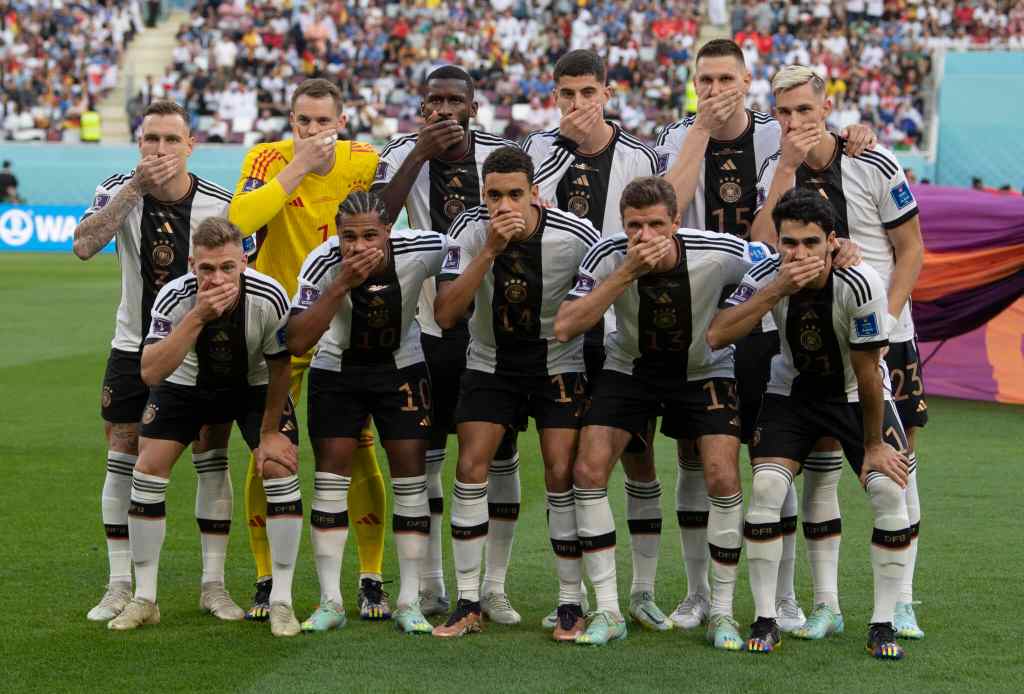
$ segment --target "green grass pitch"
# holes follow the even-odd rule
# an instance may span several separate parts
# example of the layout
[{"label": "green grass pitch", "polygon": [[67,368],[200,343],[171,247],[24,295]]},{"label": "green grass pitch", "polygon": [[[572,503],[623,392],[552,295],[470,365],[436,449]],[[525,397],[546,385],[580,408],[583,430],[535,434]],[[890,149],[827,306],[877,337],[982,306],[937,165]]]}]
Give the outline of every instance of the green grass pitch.
[{"label": "green grass pitch", "polygon": [[[521,435],[523,503],[508,583],[510,597],[525,619],[519,628],[488,626],[483,634],[451,642],[399,635],[390,624],[361,623],[352,612],[356,584],[354,539],[348,543],[343,584],[350,622],[346,629],[323,636],[274,639],[265,625],[219,623],[198,610],[200,552],[193,512],[195,475],[186,455],[176,468],[168,497],[168,530],[159,583],[163,624],[120,635],[84,619],[105,585],[107,564],[99,507],[105,448],[97,407],[119,289],[117,265],[109,255],[84,264],[71,256],[0,255],[0,308],[3,318],[0,364],[4,430],[0,442],[0,653],[4,691],[421,691],[640,691],[649,690],[747,692],[947,692],[1024,690],[1020,642],[1014,637],[1020,620],[1019,587],[1024,555],[1019,539],[1023,408],[933,398],[930,425],[920,438],[921,490],[924,512],[916,594],[925,641],[907,643],[908,658],[900,663],[873,662],[863,648],[872,595],[868,547],[871,526],[867,501],[847,468],[840,491],[845,528],[840,580],[847,632],[827,642],[809,643],[786,638],[780,650],[769,656],[715,652],[698,632],[647,633],[631,626],[628,640],[595,650],[553,643],[538,622],[553,605],[557,587],[545,524],[541,465],[534,432]],[[661,607],[669,613],[685,590],[674,511],[675,459],[673,443],[662,437],[657,446],[665,516],[657,595]],[[229,588],[240,603],[248,604],[253,577],[241,497],[247,453],[237,433],[230,447],[236,500],[227,574]],[[295,603],[300,620],[312,610],[319,594],[306,530],[295,581]],[[620,587],[625,600],[631,573],[620,471],[611,482],[613,506],[618,514]],[[743,626],[753,619],[746,567],[741,565],[735,613]],[[810,608],[809,574],[801,537],[798,549],[797,587],[803,607]],[[312,457],[303,431],[302,478],[307,501],[312,488]],[[390,541],[386,553],[386,577],[395,577],[397,561]],[[449,490],[454,467],[449,461],[445,484]],[[749,465],[740,462],[748,485]]]}]

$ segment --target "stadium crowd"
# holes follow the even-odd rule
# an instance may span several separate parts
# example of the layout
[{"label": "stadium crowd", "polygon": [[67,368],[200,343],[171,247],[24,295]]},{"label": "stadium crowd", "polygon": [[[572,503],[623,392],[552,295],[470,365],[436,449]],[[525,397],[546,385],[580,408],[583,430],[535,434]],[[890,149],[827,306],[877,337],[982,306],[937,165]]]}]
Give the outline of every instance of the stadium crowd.
[{"label": "stadium crowd", "polygon": [[21,0],[13,2],[0,2],[0,131],[4,140],[26,141],[35,140],[61,141],[63,131],[71,133],[78,128],[81,114],[92,109],[101,98],[118,84],[120,61],[126,46],[142,28],[141,9],[137,0],[125,2],[99,1],[53,2],[42,0]]},{"label": "stadium crowd", "polygon": [[[307,3],[295,11],[281,9],[277,3],[198,2],[179,34],[172,65],[151,94],[179,99],[196,115],[199,131],[212,141],[250,142],[277,137],[285,128],[286,103],[297,81],[308,76],[328,76],[339,82],[349,102],[350,135],[383,139],[411,129],[419,97],[414,88],[433,64],[454,63],[464,67],[478,80],[479,120],[485,129],[512,137],[557,123],[551,68],[558,56],[571,48],[589,47],[606,53],[610,81],[617,86],[609,112],[641,139],[653,140],[659,127],[692,110],[686,87],[692,72],[693,49],[702,21],[701,3],[691,0],[570,2],[566,0],[501,0],[444,4],[434,1],[383,2],[374,0],[349,7],[342,3]],[[1024,47],[1024,3],[1017,1],[892,0],[888,2],[805,0],[790,2],[733,2],[728,16],[720,3],[711,3],[712,21],[729,21],[731,33],[744,48],[754,79],[748,106],[768,110],[771,77],[781,65],[800,62],[812,65],[828,76],[828,89],[837,101],[831,124],[838,128],[861,121],[871,125],[890,148],[914,148],[922,142],[931,69],[930,51],[936,48]]]}]

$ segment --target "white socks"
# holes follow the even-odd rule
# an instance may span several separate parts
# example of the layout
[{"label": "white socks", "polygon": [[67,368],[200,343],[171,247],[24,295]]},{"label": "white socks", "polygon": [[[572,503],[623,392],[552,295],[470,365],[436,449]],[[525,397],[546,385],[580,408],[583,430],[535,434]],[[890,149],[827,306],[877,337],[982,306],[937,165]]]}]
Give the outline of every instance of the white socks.
[{"label": "white socks", "polygon": [[402,478],[393,478],[392,483],[394,499],[393,528],[400,572],[400,586],[397,605],[404,608],[415,603],[419,593],[421,565],[426,555],[430,537],[430,514],[426,478],[425,474]]},{"label": "white socks", "polygon": [[197,475],[197,489],[195,507],[195,515],[201,536],[202,560],[202,583],[224,582],[224,568],[229,537],[233,505],[233,491],[228,466],[228,449],[211,449],[205,453],[193,454],[192,459]]},{"label": "white socks", "polygon": [[446,454],[446,449],[429,449],[426,454],[426,478],[428,501],[430,513],[430,533],[427,554],[422,563],[420,573],[420,590],[431,592],[438,595],[446,595],[443,567],[442,531],[443,525],[443,494],[442,475]]},{"label": "white socks", "polygon": [[866,487],[874,513],[874,526],[871,548],[871,560],[874,576],[874,609],[870,622],[875,623],[893,622],[894,610],[901,590],[910,544],[910,532],[905,491],[895,482],[878,472],[872,472],[867,475]]},{"label": "white socks", "polygon": [[349,530],[347,497],[352,478],[319,471],[315,473],[314,496],[310,518],[310,535],[320,587],[320,603],[332,602],[341,606],[343,601],[340,589],[341,567]]},{"label": "white socks", "polygon": [[136,579],[135,597],[152,602],[156,602],[159,559],[166,532],[165,502],[168,479],[142,473],[136,470],[132,475],[131,503],[128,514],[129,534],[132,558],[135,565]]},{"label": "white socks", "polygon": [[732,616],[732,609],[741,544],[741,535],[743,522],[742,505],[742,492],[738,491],[734,495],[722,497],[708,496],[710,507],[707,534],[711,564],[712,584],[710,614]]},{"label": "white socks", "polygon": [[642,592],[654,593],[660,544],[660,535],[662,526],[661,499],[661,485],[657,479],[648,482],[636,481],[626,478],[625,483],[627,520],[630,534],[633,565],[631,595]]},{"label": "white socks", "polygon": [[755,608],[755,617],[776,618],[776,591],[779,574],[779,566],[783,553],[781,510],[788,491],[792,489],[793,476],[783,465],[769,464],[759,464],[754,468],[751,498],[744,525],[744,533],[748,567]]},{"label": "white socks", "polygon": [[804,462],[803,530],[806,543],[814,591],[813,604],[827,604],[833,611],[840,612],[838,596],[838,566],[842,527],[838,496],[838,487],[843,465],[843,455],[841,451],[811,452]]},{"label": "white socks", "polygon": [[908,604],[913,602],[913,580],[918,548],[918,539],[921,513],[917,482],[917,459],[916,454],[910,452],[910,473],[905,491],[909,524],[911,532],[910,546],[908,550],[906,569],[903,579],[899,601]]},{"label": "white socks", "polygon": [[132,475],[137,456],[108,450],[106,474],[101,494],[101,510],[106,537],[109,565],[109,584],[122,583],[131,584],[132,576],[131,547],[129,543],[128,520]]},{"label": "white socks", "polygon": [[615,550],[616,539],[614,521],[607,494],[607,488],[591,489],[581,489],[577,487],[574,491],[576,515],[578,533],[585,569],[595,591],[598,610],[606,610],[616,615],[621,615],[617,592]]},{"label": "white socks", "polygon": [[548,527],[551,544],[554,553],[559,584],[558,604],[581,604],[583,595],[581,590],[582,572],[582,555],[577,530],[577,524],[574,494],[571,489],[564,492],[547,492]]},{"label": "white socks", "polygon": [[486,544],[486,568],[481,595],[487,595],[492,593],[501,594],[506,592],[505,581],[513,543],[515,529],[520,509],[520,494],[519,453],[514,451],[509,459],[494,459],[490,466],[488,481],[488,495],[489,529]]},{"label": "white socks", "polygon": [[680,456],[678,462],[679,468],[676,489],[676,500],[677,518],[680,530],[683,559],[687,578],[687,596],[698,594],[708,597],[710,592],[708,577],[709,556],[707,534],[709,511],[707,489],[702,464],[698,457],[691,459]]},{"label": "white socks", "polygon": [[488,486],[486,482],[479,484],[464,483],[456,480],[453,491],[453,500],[451,514],[451,528],[453,544],[453,555],[456,572],[457,598],[478,602],[480,598],[480,567],[483,550],[488,534],[488,504],[487,500]]},{"label": "white socks", "polygon": [[298,476],[294,474],[286,477],[262,480],[267,500],[267,534],[271,552],[273,584],[270,599],[271,604],[280,602],[290,606],[292,602],[291,591],[303,520],[303,510]]},{"label": "white socks", "polygon": [[782,544],[782,552],[779,567],[776,591],[776,600],[788,599],[795,600],[794,576],[795,572],[797,514],[798,500],[795,483],[791,483],[786,494],[781,510],[780,525]]}]

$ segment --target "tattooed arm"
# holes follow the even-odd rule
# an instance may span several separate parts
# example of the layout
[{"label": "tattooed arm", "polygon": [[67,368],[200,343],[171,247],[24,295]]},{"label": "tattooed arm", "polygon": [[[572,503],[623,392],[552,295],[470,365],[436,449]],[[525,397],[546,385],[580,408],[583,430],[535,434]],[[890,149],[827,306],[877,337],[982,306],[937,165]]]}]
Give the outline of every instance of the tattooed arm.
[{"label": "tattooed arm", "polygon": [[91,258],[110,242],[131,210],[141,201],[143,194],[134,177],[123,186],[113,198],[103,208],[83,219],[76,228],[74,234],[73,253],[81,259],[86,260]]}]

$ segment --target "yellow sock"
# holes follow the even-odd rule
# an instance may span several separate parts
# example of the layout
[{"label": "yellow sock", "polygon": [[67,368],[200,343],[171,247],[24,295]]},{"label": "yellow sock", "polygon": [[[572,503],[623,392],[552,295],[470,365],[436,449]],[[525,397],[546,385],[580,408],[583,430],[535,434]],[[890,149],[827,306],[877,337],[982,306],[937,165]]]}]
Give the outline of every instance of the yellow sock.
[{"label": "yellow sock", "polygon": [[256,474],[254,456],[250,455],[245,481],[245,489],[244,498],[250,547],[255,561],[257,578],[270,577],[272,572],[270,549],[266,529],[266,521],[267,503],[262,481]]},{"label": "yellow sock", "polygon": [[384,482],[375,456],[372,430],[366,429],[362,434],[359,447],[354,457],[351,473],[351,482],[348,495],[348,512],[351,524],[355,530],[361,574],[382,575],[385,523],[387,516],[387,498]]},{"label": "yellow sock", "polygon": [[[256,566],[257,579],[272,576],[272,561],[266,529],[267,504],[262,479],[257,477],[255,471],[255,458],[251,453],[246,474],[244,500],[250,546]],[[298,403],[301,395],[303,375],[310,361],[309,354],[301,357],[293,357],[291,362],[290,395],[293,403]]]}]

